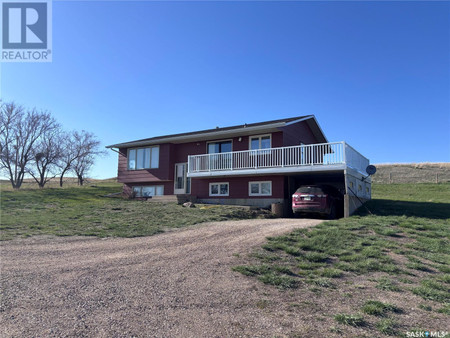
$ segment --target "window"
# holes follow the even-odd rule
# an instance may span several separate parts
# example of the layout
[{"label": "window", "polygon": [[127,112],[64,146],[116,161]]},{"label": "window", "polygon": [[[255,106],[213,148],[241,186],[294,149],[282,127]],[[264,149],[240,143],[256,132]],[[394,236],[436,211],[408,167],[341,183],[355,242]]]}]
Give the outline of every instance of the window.
[{"label": "window", "polygon": [[134,186],[133,189],[134,194],[135,192],[136,197],[147,197],[164,195],[164,186],[160,185],[156,185],[158,186]]},{"label": "window", "polygon": [[227,170],[231,169],[232,161],[232,154],[230,153],[232,150],[232,141],[222,141],[218,142],[211,142],[207,144],[207,150],[209,155],[210,153],[209,160],[209,168],[212,170]]},{"label": "window", "polygon": [[210,183],[209,186],[209,195],[212,196],[229,196],[229,183],[227,182],[225,183]]},{"label": "window", "polygon": [[271,196],[272,194],[272,182],[270,181],[264,181],[262,182],[249,182],[249,196]]},{"label": "window", "polygon": [[128,154],[128,170],[135,170],[155,168],[159,168],[159,149],[158,145],[153,147],[141,148],[133,149],[129,149]]},{"label": "window", "polygon": [[191,192],[191,179],[192,178],[188,177],[186,179],[186,191],[185,189],[186,194],[190,194]]},{"label": "window", "polygon": [[259,136],[256,136],[250,137],[250,150],[264,149],[268,149],[271,148],[271,135],[263,135]]},{"label": "window", "polygon": [[208,154],[223,153],[232,151],[232,142],[230,141],[222,141],[220,142],[211,142],[207,144],[208,148]]}]

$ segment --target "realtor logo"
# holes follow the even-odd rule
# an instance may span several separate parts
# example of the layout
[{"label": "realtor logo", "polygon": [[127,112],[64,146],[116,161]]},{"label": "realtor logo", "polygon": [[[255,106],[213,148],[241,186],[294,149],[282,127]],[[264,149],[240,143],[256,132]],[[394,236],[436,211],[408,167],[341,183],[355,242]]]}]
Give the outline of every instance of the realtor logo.
[{"label": "realtor logo", "polygon": [[1,11],[2,26],[1,43],[2,48],[1,57],[1,62],[47,62],[51,61],[51,1],[35,1],[31,0],[26,2],[2,2]]}]

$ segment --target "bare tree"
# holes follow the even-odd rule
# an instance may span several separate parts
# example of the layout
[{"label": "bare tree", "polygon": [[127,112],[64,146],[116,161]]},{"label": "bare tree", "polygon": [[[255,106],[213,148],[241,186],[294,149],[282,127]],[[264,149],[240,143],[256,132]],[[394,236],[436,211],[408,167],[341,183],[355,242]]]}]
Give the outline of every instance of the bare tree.
[{"label": "bare tree", "polygon": [[100,141],[98,141],[93,133],[82,130],[80,133],[75,131],[66,136],[63,148],[63,155],[61,158],[61,162],[60,166],[62,171],[60,178],[60,186],[63,187],[63,177],[67,172],[71,170],[76,174],[79,185],[83,185],[85,177],[88,172],[94,163],[95,156],[104,154],[104,152],[99,149],[100,145]]},{"label": "bare tree", "polygon": [[62,139],[61,145],[62,151],[59,161],[59,166],[61,170],[60,177],[60,187],[63,187],[63,180],[64,176],[67,172],[71,170],[74,162],[78,157],[82,155],[80,147],[77,147],[77,141],[80,135],[76,132],[71,132],[65,134]]},{"label": "bare tree", "polygon": [[44,132],[34,148],[33,157],[34,166],[27,171],[35,180],[40,188],[43,188],[48,181],[57,176],[58,172],[58,166],[62,153],[62,134],[61,130],[58,126],[57,128]]},{"label": "bare tree", "polygon": [[84,181],[87,174],[91,168],[94,163],[94,156],[92,155],[85,155],[87,156],[80,157],[76,159],[74,164],[73,169],[77,177],[78,183],[81,187],[84,183]]},{"label": "bare tree", "polygon": [[34,147],[39,138],[46,132],[55,129],[57,125],[54,119],[46,112],[39,112],[35,109],[25,111],[23,107],[12,103],[1,103],[0,122],[0,170],[7,175],[14,189],[20,189],[25,175],[28,171],[28,166],[33,159]]}]

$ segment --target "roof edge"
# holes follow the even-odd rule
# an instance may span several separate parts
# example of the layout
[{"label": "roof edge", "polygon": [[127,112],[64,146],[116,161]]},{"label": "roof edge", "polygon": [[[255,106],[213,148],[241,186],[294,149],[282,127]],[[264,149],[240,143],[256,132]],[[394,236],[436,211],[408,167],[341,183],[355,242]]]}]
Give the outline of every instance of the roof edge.
[{"label": "roof edge", "polygon": [[276,129],[313,118],[316,122],[314,115],[308,115],[296,117],[276,120],[247,124],[233,126],[215,129],[209,129],[192,132],[159,136],[152,138],[138,140],[134,141],[124,142],[106,146],[105,148],[111,149],[112,148],[125,148],[130,147],[166,143],[176,142],[180,143],[198,140],[200,138],[214,138],[228,135],[239,132],[245,132],[246,133],[260,131],[268,131]]}]

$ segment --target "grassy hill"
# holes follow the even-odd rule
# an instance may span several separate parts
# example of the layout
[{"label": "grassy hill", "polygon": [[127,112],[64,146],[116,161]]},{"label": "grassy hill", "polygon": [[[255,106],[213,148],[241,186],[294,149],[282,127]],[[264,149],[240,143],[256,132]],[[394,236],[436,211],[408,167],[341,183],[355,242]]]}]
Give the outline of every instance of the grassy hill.
[{"label": "grassy hill", "polygon": [[1,182],[2,190],[0,198],[1,211],[0,240],[7,240],[22,237],[41,235],[71,236],[124,237],[149,236],[173,228],[179,228],[204,222],[261,217],[272,217],[270,213],[264,214],[255,212],[246,208],[235,206],[205,206],[199,205],[195,208],[185,208],[175,203],[160,203],[126,199],[119,196],[112,198],[105,196],[122,191],[122,185],[112,179],[94,182],[82,187],[72,185],[62,188],[53,188],[49,186],[44,189],[30,188],[22,188],[16,192],[8,185],[4,190]]},{"label": "grassy hill", "polygon": [[409,164],[376,164],[377,172],[373,177],[373,182],[376,183],[386,184],[393,183],[441,183],[450,182],[450,163],[411,163]]},{"label": "grassy hill", "polygon": [[[421,332],[447,330],[450,311],[450,183],[373,184],[373,200],[367,204],[371,216],[363,208],[354,217],[323,223],[311,229],[298,230],[283,236],[271,238],[260,248],[250,254],[235,253],[236,261],[235,270],[281,290],[279,295],[297,318],[307,318],[312,336],[366,336],[377,337],[387,335],[404,336],[407,331]],[[163,204],[117,198],[107,198],[103,195],[121,191],[121,185],[114,182],[96,182],[83,187],[36,189],[22,189],[18,191],[4,191],[2,182],[0,239],[4,240],[39,235],[71,236],[76,235],[105,237],[110,236],[130,237],[151,235],[173,228],[186,226],[202,222],[255,217],[249,210],[231,206],[207,206],[189,209],[173,204]],[[390,165],[404,175],[405,171],[448,170],[448,165],[425,165],[425,169],[411,168],[412,165]],[[269,309],[274,293],[267,293],[267,297],[256,305],[261,312]],[[292,332],[292,336],[307,336],[302,332]],[[383,174],[383,166],[379,166],[379,174]],[[411,174],[410,179],[419,177]]]},{"label": "grassy hill", "polygon": [[[86,178],[84,184],[86,186],[95,184],[100,183],[112,183],[117,182],[117,178],[100,179]],[[27,178],[23,181],[21,189],[38,189],[38,186],[36,182],[33,178]],[[71,177],[67,176],[69,177],[64,177],[63,182],[63,187],[65,188],[74,187],[78,186],[78,182],[76,177]],[[0,179],[0,189],[3,191],[8,191],[13,190],[10,181],[6,179]],[[59,176],[52,179],[45,185],[45,189],[50,188],[59,188]]]},{"label": "grassy hill", "polygon": [[[283,236],[269,238],[264,245],[249,255],[242,256],[236,263],[234,270],[280,289],[288,304],[300,319],[315,314],[315,319],[310,320],[311,336],[359,337],[406,336],[406,332],[444,331],[448,329],[450,310],[450,183],[434,184],[425,183],[421,184],[373,184],[373,200],[366,204],[372,215],[364,209],[359,209],[359,214],[348,218],[323,223],[311,229],[299,229]],[[308,336],[298,332],[299,336]]]}]

